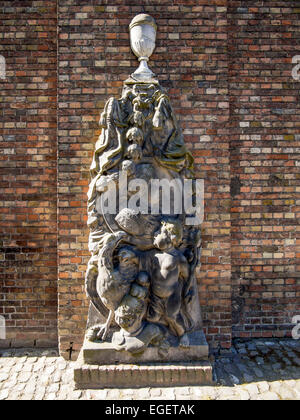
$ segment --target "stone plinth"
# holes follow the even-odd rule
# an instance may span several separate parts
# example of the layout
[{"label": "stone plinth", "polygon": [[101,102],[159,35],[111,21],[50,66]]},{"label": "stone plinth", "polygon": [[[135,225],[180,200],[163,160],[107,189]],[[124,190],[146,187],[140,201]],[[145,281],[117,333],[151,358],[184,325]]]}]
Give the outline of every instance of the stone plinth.
[{"label": "stone plinth", "polygon": [[190,334],[190,346],[186,348],[179,347],[174,341],[167,352],[162,356],[155,347],[150,347],[142,354],[133,356],[129,353],[125,351],[116,351],[110,342],[96,343],[85,340],[84,344],[74,370],[74,379],[77,388],[83,389],[140,387],[194,385],[210,385],[213,383],[212,378],[212,367],[208,360],[208,346],[204,335],[202,331],[198,331]]},{"label": "stone plinth", "polygon": [[97,365],[90,365],[84,364],[82,354],[81,353],[74,369],[74,377],[76,389],[125,388],[156,387],[154,386],[167,387],[174,386],[213,385],[212,374],[212,366],[208,361],[204,361],[185,363],[167,363],[135,364]]}]

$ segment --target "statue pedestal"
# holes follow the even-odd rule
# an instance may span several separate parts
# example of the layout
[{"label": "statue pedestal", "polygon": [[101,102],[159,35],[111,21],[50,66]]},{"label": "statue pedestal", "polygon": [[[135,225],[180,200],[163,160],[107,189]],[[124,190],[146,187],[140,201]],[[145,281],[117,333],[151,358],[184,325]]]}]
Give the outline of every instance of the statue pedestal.
[{"label": "statue pedestal", "polygon": [[159,354],[157,348],[153,347],[147,348],[145,352],[138,356],[133,356],[129,353],[125,351],[116,351],[109,342],[101,343],[91,343],[86,339],[74,369],[74,377],[76,388],[80,389],[115,388],[161,386],[200,385],[212,385],[212,367],[208,359],[208,346],[204,335],[202,331],[196,331],[189,335],[191,345],[186,348],[178,347],[174,340],[169,349],[164,355]]}]

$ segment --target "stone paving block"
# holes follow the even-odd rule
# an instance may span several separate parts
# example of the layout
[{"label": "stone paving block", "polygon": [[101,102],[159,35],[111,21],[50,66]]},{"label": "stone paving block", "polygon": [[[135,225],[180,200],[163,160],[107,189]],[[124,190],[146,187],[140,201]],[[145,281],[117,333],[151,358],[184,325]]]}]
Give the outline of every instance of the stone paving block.
[{"label": "stone paving block", "polygon": [[297,383],[296,380],[285,380],[284,382],[286,386],[291,387],[289,388],[293,389],[295,388]]},{"label": "stone paving block", "polygon": [[47,395],[46,394],[45,400],[52,400],[52,401],[56,400],[56,395],[55,393],[51,393]]},{"label": "stone paving block", "polygon": [[0,382],[3,382],[8,380],[9,376],[9,374],[7,373],[0,373]]},{"label": "stone paving block", "polygon": [[150,395],[150,388],[141,388],[137,390],[136,397],[137,400],[145,400],[149,399]]},{"label": "stone paving block", "polygon": [[73,391],[73,386],[67,385],[65,385],[61,384],[60,387],[59,392],[55,395],[57,395],[57,399],[62,400],[67,400],[70,392]]},{"label": "stone paving block", "polygon": [[217,391],[215,387],[197,387],[193,389],[193,399],[200,400],[213,400],[217,397],[216,396]]},{"label": "stone paving block", "polygon": [[192,388],[188,387],[182,386],[184,387],[179,387],[175,388],[176,393],[180,394],[181,395],[191,395],[191,389]]},{"label": "stone paving block", "polygon": [[260,393],[264,393],[268,392],[270,388],[269,384],[265,381],[261,382],[260,382],[256,385],[258,385],[259,391]]},{"label": "stone paving block", "polygon": [[216,400],[229,400],[233,398],[236,395],[234,390],[229,388],[223,387],[225,388],[219,389],[218,389],[217,393]]},{"label": "stone paving block", "polygon": [[52,383],[47,390],[47,391],[51,393],[55,393],[56,394],[59,390],[59,386],[60,388],[59,384],[55,383]]},{"label": "stone paving block", "polygon": [[[9,378],[9,381],[5,381],[2,385],[1,389],[6,389],[4,388],[11,389],[12,389],[16,387],[18,383],[16,379],[13,379]],[[25,383],[24,385],[26,385]]]},{"label": "stone paving block", "polygon": [[132,389],[122,389],[122,396],[126,398],[128,397],[132,397],[133,396],[135,391]]},{"label": "stone paving block", "polygon": [[298,357],[294,357],[293,360],[294,364],[297,364],[295,365],[300,366],[300,358]]},{"label": "stone paving block", "polygon": [[67,366],[67,362],[64,359],[60,358],[59,359],[57,364],[57,368],[60,370],[65,370]]},{"label": "stone paving block", "polygon": [[53,365],[49,366],[48,366],[45,371],[45,374],[50,376],[51,375],[53,374],[55,370],[55,366]]},{"label": "stone paving block", "polygon": [[31,372],[33,368],[33,365],[32,364],[28,364],[28,362],[26,362],[22,368],[22,372]]},{"label": "stone paving block", "polygon": [[162,389],[160,388],[150,388],[150,396],[153,397],[157,397],[161,396],[162,392]]},{"label": "stone paving block", "polygon": [[36,387],[37,385],[35,381],[31,381],[27,383],[24,389],[24,392],[30,394],[34,394],[36,389]]},{"label": "stone paving block", "polygon": [[265,377],[264,376],[264,373],[263,372],[260,368],[256,367],[254,367],[253,370],[256,376],[256,377],[261,378]]},{"label": "stone paving block", "polygon": [[162,395],[165,399],[166,400],[174,400],[175,396],[175,389],[171,388],[164,388],[162,391]]},{"label": "stone paving block", "polygon": [[0,400],[4,400],[8,398],[9,392],[6,388],[5,390],[0,391]]},{"label": "stone paving block", "polygon": [[250,396],[251,397],[258,394],[259,392],[258,388],[256,384],[248,384],[243,386],[248,392]]},{"label": "stone paving block", "polygon": [[106,400],[108,395],[108,391],[106,390],[89,390],[91,391],[87,391],[87,397],[92,400]]},{"label": "stone paving block", "polygon": [[7,400],[11,401],[20,400],[23,394],[22,392],[19,392],[15,390],[13,392],[9,392],[8,398],[5,400]]},{"label": "stone paving block", "polygon": [[38,386],[37,392],[36,392],[35,396],[35,400],[43,400],[46,392],[46,388],[44,387]]},{"label": "stone paving block", "polygon": [[299,391],[296,389],[292,390],[294,391],[296,398],[295,399],[299,401],[300,399],[300,391]]},{"label": "stone paving block", "polygon": [[278,393],[282,384],[280,381],[276,381],[274,382],[270,382],[270,391],[273,392]]},{"label": "stone paving block", "polygon": [[119,399],[120,395],[120,393],[118,389],[110,389],[109,391],[108,389],[107,395],[107,399],[110,400],[115,400]]},{"label": "stone paving block", "polygon": [[52,377],[52,382],[57,383],[61,381],[61,371],[57,370]]},{"label": "stone paving block", "polygon": [[248,400],[250,399],[250,395],[249,395],[248,391],[247,391],[243,389],[238,389],[237,392],[238,396],[239,394],[240,400]]},{"label": "stone paving block", "polygon": [[283,400],[295,400],[296,398],[296,394],[287,386],[283,383],[280,388],[279,393],[280,398]]},{"label": "stone paving block", "polygon": [[31,373],[29,372],[21,372],[18,377],[18,381],[22,383],[28,382],[31,377]]},{"label": "stone paving block", "polygon": [[17,372],[21,372],[23,368],[23,364],[19,363],[14,367],[14,371]]}]

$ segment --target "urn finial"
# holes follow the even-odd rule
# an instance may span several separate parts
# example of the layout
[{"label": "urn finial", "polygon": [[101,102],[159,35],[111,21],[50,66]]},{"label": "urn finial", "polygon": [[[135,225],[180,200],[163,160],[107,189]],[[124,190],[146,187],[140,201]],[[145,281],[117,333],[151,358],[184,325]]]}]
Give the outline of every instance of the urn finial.
[{"label": "urn finial", "polygon": [[151,81],[156,76],[149,68],[147,63],[155,48],[156,34],[157,30],[157,26],[154,19],[150,15],[144,14],[139,14],[133,18],[129,26],[130,32],[131,47],[134,53],[138,58],[140,62],[139,68],[133,73],[131,77],[135,80],[141,82],[147,82]]}]

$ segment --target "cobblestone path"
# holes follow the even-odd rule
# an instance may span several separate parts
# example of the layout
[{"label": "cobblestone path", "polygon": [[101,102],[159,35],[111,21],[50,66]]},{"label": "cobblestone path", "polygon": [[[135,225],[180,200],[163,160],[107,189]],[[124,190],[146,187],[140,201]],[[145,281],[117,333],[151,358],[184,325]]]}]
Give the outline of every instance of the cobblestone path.
[{"label": "cobblestone path", "polygon": [[69,362],[59,357],[56,350],[0,350],[0,400],[120,400],[124,399],[129,400],[225,400],[300,400],[300,341],[288,340],[265,340],[259,339],[245,342],[235,341],[231,351],[225,356],[217,355],[211,356],[214,363],[214,374],[215,386],[205,387],[146,388],[134,389],[74,390],[73,373],[74,362]]}]

